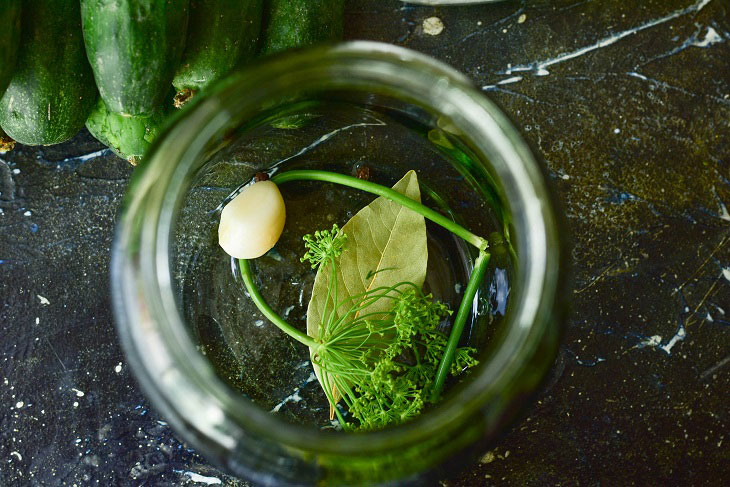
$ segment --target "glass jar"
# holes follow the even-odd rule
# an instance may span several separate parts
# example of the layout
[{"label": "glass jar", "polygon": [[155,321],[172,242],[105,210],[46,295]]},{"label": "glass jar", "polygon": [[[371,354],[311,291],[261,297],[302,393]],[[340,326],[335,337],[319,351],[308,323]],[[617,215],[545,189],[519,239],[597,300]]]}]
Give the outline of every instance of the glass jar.
[{"label": "glass jar", "polygon": [[[223,469],[261,485],[351,485],[410,482],[448,466],[466,462],[489,445],[517,415],[542,381],[556,354],[565,304],[566,248],[555,202],[543,171],[510,121],[462,75],[425,55],[391,45],[369,42],[352,42],[336,46],[315,48],[269,59],[226,80],[198,99],[159,137],[131,179],[121,212],[113,248],[112,294],[119,335],[133,371],[153,403],[185,441]],[[180,290],[203,277],[186,274],[179,262],[195,263],[223,253],[215,246],[215,224],[199,223],[190,211],[192,194],[226,193],[261,169],[275,171],[306,152],[340,140],[354,140],[357,130],[369,128],[367,123],[351,123],[332,130],[288,158],[272,157],[312,117],[324,124],[335,123],[343,110],[310,116],[313,101],[364,107],[356,119],[373,116],[415,120],[424,128],[414,140],[429,144],[445,155],[457,145],[470,154],[453,184],[469,184],[474,173],[487,182],[483,196],[491,201],[503,231],[496,240],[509,240],[514,259],[508,305],[490,326],[490,337],[480,356],[480,364],[436,405],[413,421],[380,431],[352,434],[293,423],[256,405],[253,392],[247,396],[236,390],[213,364],[210,347],[201,347],[200,333],[190,328],[190,299]],[[373,150],[382,155],[400,145],[393,140],[377,149],[377,132],[346,149],[317,153],[335,165],[335,158]],[[253,145],[248,138],[264,126],[274,143]],[[192,295],[221,295],[214,280]],[[202,245],[202,252],[186,252],[189,234]],[[241,161],[231,147],[246,148],[248,160]],[[257,383],[255,366],[241,372]],[[444,179],[440,193],[446,197],[452,192]],[[243,335],[244,341],[258,332],[252,328]],[[407,142],[401,146],[406,155],[414,146]],[[242,292],[231,306],[247,300]],[[225,286],[235,277],[222,277]]]}]

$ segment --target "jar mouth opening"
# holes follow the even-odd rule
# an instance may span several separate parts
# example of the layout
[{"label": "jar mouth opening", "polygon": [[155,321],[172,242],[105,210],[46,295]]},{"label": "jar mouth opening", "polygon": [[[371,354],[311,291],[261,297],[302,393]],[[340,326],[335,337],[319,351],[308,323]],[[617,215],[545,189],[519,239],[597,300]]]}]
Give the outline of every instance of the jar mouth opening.
[{"label": "jar mouth opening", "polygon": [[[562,253],[558,242],[555,210],[542,172],[524,141],[498,108],[474,89],[463,75],[429,57],[392,45],[361,41],[281,55],[226,80],[196,102],[158,138],[148,154],[146,165],[133,176],[123,207],[113,248],[112,285],[118,331],[139,381],[164,415],[180,417],[170,422],[179,430],[192,429],[194,433],[182,433],[193,445],[202,436],[228,450],[251,433],[296,450],[359,454],[421,441],[443,427],[459,428],[490,399],[499,400],[500,391],[514,386],[521,365],[535,354],[547,328],[554,326],[551,313],[560,290]],[[407,423],[383,430],[359,434],[327,432],[286,422],[237,394],[217,376],[209,362],[198,352],[186,328],[174,295],[169,250],[179,204],[192,174],[199,169],[200,161],[217,149],[210,143],[241,113],[252,113],[265,97],[285,96],[293,82],[316,89],[323,83],[355,90],[377,86],[443,114],[463,132],[472,135],[472,142],[488,155],[513,217],[519,262],[516,280],[517,298],[511,302],[505,332],[487,362],[473,371],[468,379],[427,412]],[[179,404],[180,393],[189,394],[190,404]],[[497,417],[487,428],[502,427]]]}]

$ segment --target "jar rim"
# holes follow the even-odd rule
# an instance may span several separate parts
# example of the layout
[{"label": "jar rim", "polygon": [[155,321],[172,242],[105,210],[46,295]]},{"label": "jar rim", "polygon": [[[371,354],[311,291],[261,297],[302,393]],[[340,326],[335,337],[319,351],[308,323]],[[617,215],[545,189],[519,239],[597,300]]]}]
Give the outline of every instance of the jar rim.
[{"label": "jar rim", "polygon": [[[518,377],[525,373],[521,365],[535,354],[547,337],[554,342],[560,317],[554,314],[565,283],[564,252],[559,236],[557,210],[544,174],[524,140],[497,106],[476,90],[465,76],[432,58],[398,46],[367,41],[355,41],[332,46],[318,47],[274,57],[225,80],[199,100],[160,135],[148,153],[144,166],[135,172],[123,204],[114,241],[112,263],[112,290],[117,329],[136,376],[149,396],[184,437],[196,447],[202,436],[224,453],[252,434],[296,450],[360,454],[423,441],[437,429],[463,425],[503,388],[513,387]],[[474,371],[463,386],[415,420],[392,428],[355,435],[320,431],[315,428],[291,424],[270,414],[239,395],[218,378],[207,360],[199,354],[187,332],[174,296],[168,252],[176,207],[196,159],[200,158],[210,140],[241,107],[253,107],[266,90],[278,89],[277,79],[298,78],[302,84],[321,82],[321,76],[347,76],[350,84],[362,80],[400,91],[430,87],[429,92],[417,92],[420,103],[451,118],[462,131],[468,128],[474,141],[499,155],[492,159],[514,216],[513,224],[520,235],[517,254],[528,258],[518,266],[519,302],[513,303],[508,330],[491,360]],[[187,394],[191,405],[175,404],[181,393]],[[503,422],[496,417],[490,426],[496,430]],[[195,417],[189,416],[194,407],[203,412]],[[257,84],[269,79],[266,88]],[[537,374],[544,377],[547,366]]]}]

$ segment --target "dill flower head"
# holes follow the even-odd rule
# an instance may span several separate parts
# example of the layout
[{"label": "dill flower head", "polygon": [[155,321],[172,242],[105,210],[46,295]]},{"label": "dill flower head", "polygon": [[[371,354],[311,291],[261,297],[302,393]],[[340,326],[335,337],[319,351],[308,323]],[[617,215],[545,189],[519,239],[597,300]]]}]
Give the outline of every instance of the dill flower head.
[{"label": "dill flower head", "polygon": [[303,237],[307,251],[301,259],[301,263],[307,261],[311,263],[311,267],[314,269],[325,264],[331,260],[341,255],[348,236],[334,223],[331,230],[321,230],[317,231],[313,234],[308,234]]}]

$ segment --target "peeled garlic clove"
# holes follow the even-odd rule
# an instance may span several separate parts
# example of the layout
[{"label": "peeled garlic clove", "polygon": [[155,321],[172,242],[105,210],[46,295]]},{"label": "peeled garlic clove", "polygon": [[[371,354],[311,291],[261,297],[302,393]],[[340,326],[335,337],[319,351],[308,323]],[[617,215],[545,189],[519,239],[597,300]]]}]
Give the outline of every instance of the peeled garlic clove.
[{"label": "peeled garlic clove", "polygon": [[277,185],[271,181],[262,181],[247,187],[222,209],[218,233],[220,246],[230,255],[236,258],[251,259],[262,256],[276,244],[283,230],[285,222],[285,205]]}]

